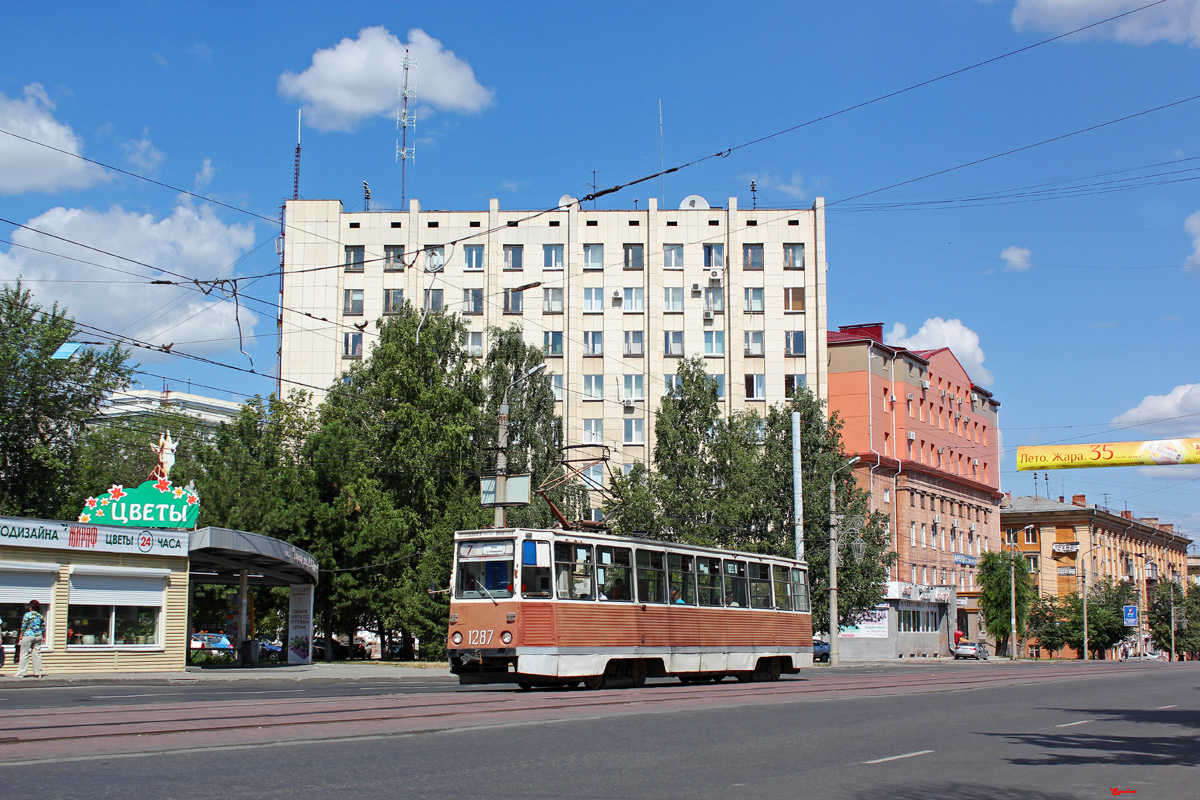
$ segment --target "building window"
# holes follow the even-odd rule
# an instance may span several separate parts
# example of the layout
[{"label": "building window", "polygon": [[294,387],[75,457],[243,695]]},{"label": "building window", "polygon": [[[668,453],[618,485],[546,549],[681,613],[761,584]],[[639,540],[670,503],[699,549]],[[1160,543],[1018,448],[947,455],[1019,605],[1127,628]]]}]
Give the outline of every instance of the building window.
[{"label": "building window", "polygon": [[644,259],[644,248],[642,244],[624,244],[624,269],[631,270],[642,270]]},{"label": "building window", "polygon": [[562,374],[552,374],[551,377],[552,388],[555,400],[559,402],[563,401],[564,393],[564,379]]},{"label": "building window", "polygon": [[584,345],[583,356],[603,356],[603,331],[583,331],[583,343]]},{"label": "building window", "polygon": [[927,542],[927,527],[926,523],[921,523],[921,547],[925,549],[928,545]]},{"label": "building window", "polygon": [[361,289],[348,289],[344,291],[344,314],[349,315],[363,315],[364,291]]},{"label": "building window", "polygon": [[683,349],[684,331],[664,331],[664,355],[671,356],[683,356]]},{"label": "building window", "polygon": [[602,270],[604,266],[603,244],[584,244],[584,264],[583,268],[586,270]]},{"label": "building window", "polygon": [[523,245],[503,245],[503,269],[516,271],[523,270]]},{"label": "building window", "polygon": [[484,247],[481,245],[464,245],[465,267],[463,268],[467,271],[484,271]]},{"label": "building window", "polygon": [[804,331],[787,331],[785,334],[785,355],[790,356],[803,356],[805,353],[804,340]]},{"label": "building window", "polygon": [[802,287],[790,287],[783,289],[784,311],[789,313],[804,312],[804,291]]},{"label": "building window", "polygon": [[743,265],[745,270],[757,270],[761,271],[764,267],[763,254],[763,244],[743,244]]},{"label": "building window", "polygon": [[673,374],[663,374],[663,397],[675,394],[682,389],[682,381],[680,376]]},{"label": "building window", "polygon": [[1008,545],[1014,545],[1018,544],[1018,531],[1011,529],[1006,529],[1004,533],[1004,543]]},{"label": "building window", "polygon": [[404,267],[404,263],[403,259],[404,253],[404,245],[386,245],[384,248],[384,271],[402,271]]},{"label": "building window", "polygon": [[442,289],[427,289],[424,293],[424,308],[429,311],[438,312],[442,310],[444,306]]},{"label": "building window", "polygon": [[429,272],[439,272],[444,266],[444,247],[440,245],[432,245],[424,247],[425,263],[425,269]]},{"label": "building window", "polygon": [[664,300],[663,309],[665,313],[681,313],[684,309],[684,291],[683,287],[665,287],[663,296]]},{"label": "building window", "polygon": [[595,489],[603,488],[604,482],[604,475],[603,464],[595,464],[586,468],[582,474],[583,480],[585,484],[588,488]]},{"label": "building window", "polygon": [[724,331],[704,331],[705,347],[705,356],[723,356],[725,353],[725,348]]},{"label": "building window", "polygon": [[790,399],[800,390],[806,387],[806,375],[802,374],[791,374],[784,376],[785,397]]},{"label": "building window", "polygon": [[623,420],[624,434],[623,443],[629,445],[639,445],[644,444],[644,420],[640,418],[631,418]]},{"label": "building window", "polygon": [[744,352],[745,356],[764,356],[764,331],[744,331]]},{"label": "building window", "polygon": [[1038,532],[1036,527],[1025,530],[1025,544],[1036,544],[1038,541]]},{"label": "building window", "polygon": [[1028,563],[1028,569],[1029,573],[1037,573],[1039,569],[1039,556],[1036,554],[1028,554],[1024,556]]},{"label": "building window", "polygon": [[363,334],[360,332],[350,332],[344,334],[343,357],[350,358],[362,358],[362,348]]},{"label": "building window", "polygon": [[365,246],[345,246],[345,261],[344,263],[346,271],[363,271],[365,266]]},{"label": "building window", "polygon": [[624,355],[629,356],[642,356],[644,353],[644,348],[643,331],[639,330],[635,331],[624,331]]},{"label": "building window", "polygon": [[68,644],[90,643],[108,645],[159,644],[161,640],[159,620],[161,608],[152,606],[102,605],[83,605],[72,603],[68,605],[68,617],[71,622],[71,639]]},{"label": "building window", "polygon": [[563,269],[564,263],[564,246],[561,244],[547,244],[543,246],[543,268],[549,270],[559,270]]},{"label": "building window", "polygon": [[563,331],[543,331],[543,338],[544,342],[543,349],[544,354],[548,356],[561,356],[563,353]]},{"label": "building window", "polygon": [[601,374],[585,374],[583,377],[583,400],[604,400],[604,376]]},{"label": "building window", "polygon": [[724,296],[723,291],[719,288],[704,288],[704,310],[716,313],[723,313],[724,307]]},{"label": "building window", "polygon": [[482,315],[483,311],[483,290],[480,288],[469,288],[463,290],[463,308],[462,313],[465,315]]},{"label": "building window", "polygon": [[664,269],[683,269],[683,244],[664,244]]},{"label": "building window", "polygon": [[765,387],[766,385],[765,374],[747,374],[745,377],[745,395],[747,400],[761,400],[765,399]]},{"label": "building window", "polygon": [[706,268],[724,268],[723,251],[723,244],[705,244],[703,247],[703,266]]},{"label": "building window", "polygon": [[744,311],[747,313],[763,313],[763,294],[764,290],[761,288],[748,288],[744,288]]},{"label": "building window", "polygon": [[804,244],[783,244],[784,269],[795,270],[799,270],[804,268]]},{"label": "building window", "polygon": [[403,304],[403,289],[384,289],[384,314],[393,314],[398,313],[402,310]]},{"label": "building window", "polygon": [[563,288],[549,288],[543,290],[543,313],[552,314],[561,314],[563,311]]},{"label": "building window", "polygon": [[637,400],[639,401],[644,399],[644,376],[641,374],[628,374],[624,375],[622,400]]},{"label": "building window", "polygon": [[483,356],[483,332],[469,331],[465,335],[465,349],[468,355],[478,357]]},{"label": "building window", "polygon": [[505,289],[503,294],[504,302],[503,309],[504,313],[519,314],[523,313],[523,290]]},{"label": "building window", "polygon": [[915,548],[916,544],[916,522],[912,522],[910,526],[910,546]]},{"label": "building window", "polygon": [[603,444],[603,418],[585,418],[583,421],[583,443],[587,444],[592,443]]},{"label": "building window", "polygon": [[604,289],[600,287],[583,288],[583,313],[602,313],[604,310]]},{"label": "building window", "polygon": [[622,308],[626,312],[642,312],[644,309],[644,289],[640,287],[628,287],[624,289]]},{"label": "building window", "polygon": [[725,400],[725,391],[726,383],[724,374],[718,374],[708,376],[716,383],[717,396],[719,400]]}]

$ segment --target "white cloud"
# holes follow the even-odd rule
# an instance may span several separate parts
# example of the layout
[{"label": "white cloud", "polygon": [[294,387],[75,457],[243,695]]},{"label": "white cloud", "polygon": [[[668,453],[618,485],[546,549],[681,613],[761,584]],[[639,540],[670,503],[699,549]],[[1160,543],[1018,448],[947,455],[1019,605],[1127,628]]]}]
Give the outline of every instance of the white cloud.
[{"label": "white cloud", "polygon": [[195,57],[201,63],[207,63],[211,60],[212,52],[211,47],[203,43],[198,43],[187,48],[186,52]]},{"label": "white cloud", "polygon": [[983,365],[985,354],[981,348],[978,334],[966,326],[958,319],[947,320],[940,317],[926,319],[918,332],[909,337],[905,324],[897,322],[885,336],[886,343],[914,350],[928,350],[946,347],[950,349],[973,381],[986,387],[993,383],[993,375]]},{"label": "white cloud", "polygon": [[35,191],[56,192],[62,189],[86,187],[107,179],[102,169],[66,154],[81,154],[82,141],[69,127],[55,120],[52,113],[54,106],[41,85],[35,83],[24,87],[24,99],[11,99],[0,92],[0,128],[66,152],[61,153],[5,135],[0,135],[0,194],[16,194]]},{"label": "white cloud", "polygon": [[164,159],[163,153],[153,146],[149,138],[149,130],[145,129],[141,140],[132,140],[123,144],[127,161],[134,167],[144,173],[151,173],[161,164]]},{"label": "white cloud", "polygon": [[1006,262],[1005,271],[1017,271],[1021,272],[1028,271],[1031,265],[1030,261],[1031,251],[1026,248],[1014,246],[1010,246],[1001,252],[1001,258]]},{"label": "white cloud", "polygon": [[[158,344],[226,338],[237,335],[233,304],[178,287],[147,285],[153,277],[171,278],[127,262],[21,228],[11,234],[12,242],[94,263],[83,264],[16,246],[0,254],[0,281],[12,282],[22,275],[31,281],[28,286],[43,305],[59,302],[77,321]],[[254,245],[253,224],[226,225],[207,208],[197,208],[182,200],[170,216],[157,220],[153,215],[128,212],[116,205],[106,211],[56,207],[27,222],[30,227],[185,275],[207,278],[226,268]],[[243,311],[241,317],[243,334],[251,335],[259,316]],[[222,345],[187,345],[188,352],[219,349]],[[147,276],[144,280],[92,264],[99,264]],[[138,351],[134,357],[145,360],[148,351]]]},{"label": "white cloud", "polygon": [[[279,76],[278,91],[286,97],[300,100],[306,108],[306,122],[312,127],[324,130],[350,130],[365,117],[394,114],[401,80],[401,61],[407,46],[381,26],[362,28],[357,39],[346,38],[333,47],[314,52],[311,67],[298,74],[288,71]],[[492,102],[493,93],[477,82],[470,65],[420,29],[411,29],[408,35],[409,58],[415,65],[410,68],[410,87],[415,89],[415,100],[422,106],[460,112],[477,112]]]},{"label": "white cloud", "polygon": [[215,171],[212,165],[211,158],[205,158],[200,169],[195,176],[195,191],[198,192],[210,184],[213,178]]},{"label": "white cloud", "polygon": [[[1186,43],[1193,47],[1200,47],[1200,0],[1169,0],[1163,3],[1100,26],[1083,35],[1137,44],[1165,41],[1176,44]],[[1016,30],[1036,30],[1054,33],[1063,33],[1147,5],[1147,0],[1018,0],[1012,15],[1012,24]]]},{"label": "white cloud", "polygon": [[1193,240],[1194,251],[1187,259],[1184,266],[1186,272],[1200,268],[1200,210],[1190,215],[1185,221],[1184,230]]},{"label": "white cloud", "polygon": [[169,63],[167,59],[162,55],[157,53],[153,53],[152,55],[156,62],[161,66],[165,68],[169,67]]},{"label": "white cloud", "polygon": [[1136,430],[1139,436],[1151,439],[1166,438],[1185,438],[1200,437],[1200,384],[1185,384],[1174,387],[1167,395],[1148,395],[1136,406],[1111,419],[1110,426],[1124,426],[1140,423]]},{"label": "white cloud", "polygon": [[761,175],[756,174],[744,176],[745,181],[755,180],[759,192],[775,192],[796,200],[804,200],[809,194],[809,189],[804,183],[803,176],[800,171],[794,171],[789,179],[785,180],[771,174]]}]

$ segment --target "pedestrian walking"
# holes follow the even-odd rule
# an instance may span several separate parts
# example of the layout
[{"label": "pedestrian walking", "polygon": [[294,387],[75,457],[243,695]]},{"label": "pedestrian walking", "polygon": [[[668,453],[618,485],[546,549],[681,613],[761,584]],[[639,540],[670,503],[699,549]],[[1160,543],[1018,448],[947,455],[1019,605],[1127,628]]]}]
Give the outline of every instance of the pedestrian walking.
[{"label": "pedestrian walking", "polygon": [[1122,649],[1122,660],[1123,662],[1127,661],[1129,653],[1128,646],[1124,646]]},{"label": "pedestrian walking", "polygon": [[45,618],[39,613],[40,603],[36,600],[32,600],[29,605],[29,610],[22,618],[20,630],[20,649],[19,666],[15,677],[26,677],[32,659],[35,677],[42,677],[42,668],[41,647],[45,638]]}]

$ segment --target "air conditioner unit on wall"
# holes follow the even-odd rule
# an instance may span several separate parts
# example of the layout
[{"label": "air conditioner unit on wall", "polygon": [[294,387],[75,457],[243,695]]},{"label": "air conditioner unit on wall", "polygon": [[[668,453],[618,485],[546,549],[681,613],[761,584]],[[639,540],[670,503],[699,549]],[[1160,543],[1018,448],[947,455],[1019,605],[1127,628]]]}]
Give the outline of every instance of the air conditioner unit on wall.
[{"label": "air conditioner unit on wall", "polygon": [[624,408],[628,409],[632,409],[636,408],[636,400],[629,398],[622,400]]},{"label": "air conditioner unit on wall", "polygon": [[927,390],[931,388],[931,384],[929,380],[921,380],[921,385],[922,389]]},{"label": "air conditioner unit on wall", "polygon": [[713,320],[714,314],[712,310],[705,310],[703,313],[703,319],[707,321]]},{"label": "air conditioner unit on wall", "polygon": [[979,460],[978,458],[974,458],[971,462],[972,466],[978,466],[979,464]]},{"label": "air conditioner unit on wall", "polygon": [[623,291],[619,289],[613,291],[612,297],[615,299],[623,299]]},{"label": "air conditioner unit on wall", "polygon": [[894,403],[897,402],[897,396],[894,394],[890,394],[889,398],[890,402]]},{"label": "air conditioner unit on wall", "polygon": [[711,269],[709,275],[710,281],[719,283],[721,279],[721,269]]},{"label": "air conditioner unit on wall", "polygon": [[940,514],[935,514],[933,518],[933,522],[934,524],[938,524],[941,522],[941,518]]},{"label": "air conditioner unit on wall", "polygon": [[945,448],[943,447],[938,447],[936,452],[940,455],[944,453]]},{"label": "air conditioner unit on wall", "polygon": [[700,283],[693,283],[691,289],[693,293],[700,293],[702,290]]},{"label": "air conditioner unit on wall", "polygon": [[914,398],[914,394],[910,392],[911,393],[907,393],[906,398],[908,401],[912,401]]},{"label": "air conditioner unit on wall", "polygon": [[947,392],[944,388],[942,391],[941,389],[940,395],[943,399],[947,397]]},{"label": "air conditioner unit on wall", "polygon": [[973,522],[971,522],[969,527],[970,531],[974,532],[975,531],[977,530],[977,524]]}]

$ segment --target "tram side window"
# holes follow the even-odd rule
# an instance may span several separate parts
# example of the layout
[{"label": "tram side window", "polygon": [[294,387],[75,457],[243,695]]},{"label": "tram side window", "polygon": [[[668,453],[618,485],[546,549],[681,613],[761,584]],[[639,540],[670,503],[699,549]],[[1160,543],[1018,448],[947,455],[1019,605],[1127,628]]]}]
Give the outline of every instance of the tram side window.
[{"label": "tram side window", "polygon": [[550,542],[523,540],[522,545],[522,552],[521,575],[522,593],[524,597],[547,598],[552,596]]},{"label": "tram side window", "polygon": [[725,560],[723,564],[725,604],[730,607],[749,607],[746,562],[730,560]]},{"label": "tram side window", "polygon": [[668,567],[668,576],[670,603],[675,604],[696,605],[694,562],[694,557],[686,554],[671,553],[667,555]]},{"label": "tram side window", "polygon": [[588,545],[565,543],[555,543],[554,550],[557,573],[557,591],[559,599],[594,600],[592,547]]},{"label": "tram side window", "polygon": [[794,568],[792,571],[792,587],[793,607],[795,611],[806,612],[810,611],[807,578],[806,571]]},{"label": "tram side window", "polygon": [[748,566],[749,575],[751,607],[770,609],[772,605],[770,565],[751,562]]},{"label": "tram side window", "polygon": [[643,550],[639,549],[636,556],[637,566],[637,593],[638,601],[644,603],[656,603],[661,604],[666,602],[664,582],[664,556],[663,552]]},{"label": "tram side window", "polygon": [[465,599],[480,598],[505,598],[513,596],[513,542],[464,542],[460,544],[456,585],[456,597]]},{"label": "tram side window", "polygon": [[785,566],[777,565],[772,566],[775,597],[775,608],[781,610],[793,610],[793,605],[791,587],[789,580],[789,569]]},{"label": "tram side window", "polygon": [[600,588],[598,599],[616,602],[632,602],[632,570],[630,549],[602,546],[596,546],[597,570],[597,582]]},{"label": "tram side window", "polygon": [[706,557],[700,556],[696,560],[699,606],[723,606],[721,584],[721,562],[719,558]]}]

